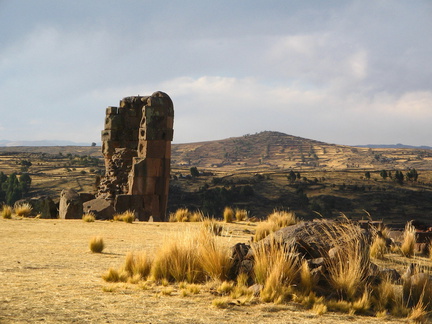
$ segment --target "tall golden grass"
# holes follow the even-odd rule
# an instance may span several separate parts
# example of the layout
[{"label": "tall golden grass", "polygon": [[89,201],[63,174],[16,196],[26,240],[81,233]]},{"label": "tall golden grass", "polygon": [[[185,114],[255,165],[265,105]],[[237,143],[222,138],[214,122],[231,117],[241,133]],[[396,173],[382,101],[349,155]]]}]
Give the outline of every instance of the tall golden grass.
[{"label": "tall golden grass", "polygon": [[267,220],[259,223],[257,226],[254,237],[254,241],[256,242],[266,237],[272,233],[284,227],[296,224],[298,220],[294,212],[290,211],[279,211],[275,210],[272,214],[268,215]]}]

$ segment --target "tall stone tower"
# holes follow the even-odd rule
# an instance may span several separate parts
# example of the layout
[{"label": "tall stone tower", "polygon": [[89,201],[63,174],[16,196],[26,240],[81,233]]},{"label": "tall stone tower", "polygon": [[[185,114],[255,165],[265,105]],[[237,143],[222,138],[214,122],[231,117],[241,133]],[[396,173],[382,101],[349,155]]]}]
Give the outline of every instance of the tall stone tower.
[{"label": "tall stone tower", "polygon": [[120,107],[108,107],[106,111],[105,128],[102,132],[102,149],[105,161],[106,173],[99,186],[98,199],[102,198],[110,202],[117,212],[122,212],[126,210],[134,210],[139,220],[149,220],[150,216],[156,221],[166,221],[166,211],[168,196],[170,172],[171,142],[173,138],[173,127],[174,113],[172,101],[168,95],[162,92],[156,92],[149,96],[140,96],[126,97],[120,101]]}]

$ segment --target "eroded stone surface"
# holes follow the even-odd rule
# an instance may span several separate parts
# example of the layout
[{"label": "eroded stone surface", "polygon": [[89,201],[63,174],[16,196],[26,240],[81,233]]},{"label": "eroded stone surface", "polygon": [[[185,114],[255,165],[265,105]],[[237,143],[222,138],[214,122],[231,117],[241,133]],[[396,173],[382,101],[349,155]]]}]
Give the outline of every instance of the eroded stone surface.
[{"label": "eroded stone surface", "polygon": [[126,209],[134,210],[140,220],[148,220],[151,215],[154,221],[165,221],[168,196],[171,150],[171,142],[173,138],[173,125],[174,115],[173,104],[169,96],[162,92],[156,92],[149,96],[137,96],[127,97],[121,100],[119,107],[110,107],[106,108],[105,128],[102,132],[102,151],[105,159],[106,175],[101,181],[97,197],[108,201],[116,208],[117,212]]}]

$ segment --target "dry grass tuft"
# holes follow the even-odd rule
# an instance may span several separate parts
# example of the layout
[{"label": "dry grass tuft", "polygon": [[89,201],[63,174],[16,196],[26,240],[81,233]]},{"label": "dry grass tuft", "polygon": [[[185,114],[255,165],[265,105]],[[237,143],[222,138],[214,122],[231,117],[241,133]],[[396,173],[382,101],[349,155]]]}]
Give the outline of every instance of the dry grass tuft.
[{"label": "dry grass tuft", "polygon": [[232,223],[234,219],[234,214],[235,216],[234,210],[230,207],[225,207],[224,211],[223,212],[223,218],[226,223]]},{"label": "dry grass tuft", "polygon": [[291,285],[297,278],[299,270],[299,259],[294,247],[295,246],[283,246],[274,240],[270,240],[270,245],[260,244],[253,246],[254,258],[254,274],[256,282],[264,286],[260,294],[261,299],[265,302],[276,302],[286,298],[291,293],[290,288]]},{"label": "dry grass tuft", "polygon": [[109,269],[106,273],[102,275],[102,279],[108,282],[114,282],[112,283],[121,282],[127,282],[128,278],[128,276],[126,272],[117,270],[118,269],[110,268]]},{"label": "dry grass tuft", "polygon": [[232,261],[229,248],[226,247],[221,244],[219,244],[214,235],[207,230],[204,229],[199,232],[197,239],[198,247],[199,263],[206,275],[212,279],[224,281],[228,278],[228,274],[230,270],[232,265]]},{"label": "dry grass tuft", "polygon": [[370,256],[373,258],[380,259],[384,259],[385,254],[387,253],[387,248],[385,239],[383,237],[376,235],[370,248]]},{"label": "dry grass tuft", "polygon": [[33,208],[32,207],[29,203],[22,203],[14,206],[14,210],[16,215],[22,217],[26,217],[30,216],[31,212]]},{"label": "dry grass tuft", "polygon": [[11,219],[12,217],[12,207],[8,206],[9,205],[4,205],[2,209],[1,214],[3,219]]},{"label": "dry grass tuft", "polygon": [[200,211],[191,212],[189,209],[185,208],[179,208],[179,209],[175,211],[176,212],[170,214],[169,218],[169,222],[200,222],[204,220],[204,214]]},{"label": "dry grass tuft", "polygon": [[410,258],[414,255],[415,247],[415,229],[411,222],[408,222],[405,227],[403,238],[403,242],[400,249],[403,256]]},{"label": "dry grass tuft", "polygon": [[244,209],[235,208],[235,217],[236,221],[244,221],[248,219],[248,211]]},{"label": "dry grass tuft", "polygon": [[124,268],[125,270],[131,278],[138,277],[138,280],[145,279],[150,273],[152,261],[149,257],[146,252],[129,252],[126,256]]},{"label": "dry grass tuft", "polygon": [[317,315],[322,315],[326,313],[327,313],[327,306],[323,303],[315,303],[312,308],[312,312],[313,312]]},{"label": "dry grass tuft", "polygon": [[256,242],[264,238],[274,232],[284,227],[296,224],[298,220],[294,212],[284,211],[276,211],[276,209],[273,213],[268,216],[267,221],[259,223],[256,229],[254,240]]},{"label": "dry grass tuft", "polygon": [[114,221],[122,221],[128,223],[133,223],[133,222],[135,219],[135,215],[134,211],[128,210],[124,212],[123,213],[114,215],[113,218]]},{"label": "dry grass tuft", "polygon": [[223,297],[221,298],[217,298],[212,301],[212,305],[217,308],[224,309],[228,307],[229,299],[228,297]]},{"label": "dry grass tuft", "polygon": [[102,253],[103,250],[105,246],[104,242],[102,237],[92,237],[89,243],[89,247],[92,253]]},{"label": "dry grass tuft", "polygon": [[273,213],[268,216],[268,221],[276,224],[279,229],[285,227],[296,224],[298,220],[294,212],[292,211],[278,211],[274,210]]},{"label": "dry grass tuft", "polygon": [[347,220],[335,223],[327,226],[325,222],[322,223],[322,233],[333,248],[333,256],[325,259],[326,265],[328,272],[328,281],[338,294],[340,298],[350,301],[354,301],[357,297],[365,291],[367,282],[366,280],[370,266],[370,254],[366,239],[360,227],[350,221]]},{"label": "dry grass tuft", "polygon": [[82,220],[85,222],[95,222],[95,218],[96,219],[94,214],[92,213],[87,213],[83,215]]},{"label": "dry grass tuft", "polygon": [[168,281],[178,281],[176,282],[186,281],[190,283],[201,282],[204,280],[204,273],[199,258],[197,240],[190,232],[185,235],[175,235],[166,241],[158,251],[153,262],[151,269],[151,276],[156,280],[160,280],[164,279]]},{"label": "dry grass tuft", "polygon": [[219,223],[219,222],[212,218],[207,218],[203,221],[203,225],[206,230],[214,235],[219,236],[222,234],[223,226],[223,225]]}]

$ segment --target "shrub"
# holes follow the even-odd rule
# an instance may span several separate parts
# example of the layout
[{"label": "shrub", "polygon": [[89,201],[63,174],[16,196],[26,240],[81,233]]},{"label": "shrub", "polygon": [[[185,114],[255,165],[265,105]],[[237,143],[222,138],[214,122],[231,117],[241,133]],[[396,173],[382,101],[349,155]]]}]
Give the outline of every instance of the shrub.
[{"label": "shrub", "polygon": [[95,220],[95,215],[92,213],[87,213],[83,215],[82,220],[85,222],[94,222]]},{"label": "shrub", "polygon": [[232,223],[234,218],[234,210],[230,207],[225,207],[224,211],[223,212],[223,218],[226,223]]},{"label": "shrub", "polygon": [[94,237],[90,240],[89,247],[92,253],[101,253],[105,247],[104,242],[102,237]]},{"label": "shrub", "polygon": [[7,219],[11,219],[12,217],[12,207],[8,206],[9,205],[4,205],[1,212],[2,218]]},{"label": "shrub", "polygon": [[410,222],[406,224],[403,237],[403,242],[401,246],[401,253],[406,257],[411,257],[414,255],[415,247],[415,229],[413,225]]},{"label": "shrub", "polygon": [[14,206],[15,214],[18,216],[24,217],[28,217],[30,215],[33,208],[32,207],[29,203],[22,203]]}]

